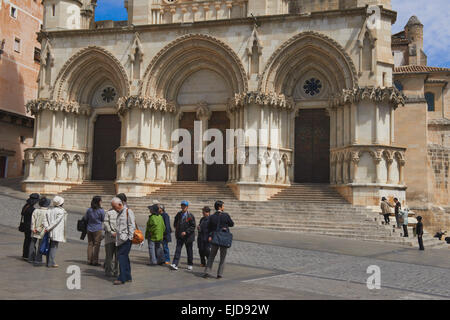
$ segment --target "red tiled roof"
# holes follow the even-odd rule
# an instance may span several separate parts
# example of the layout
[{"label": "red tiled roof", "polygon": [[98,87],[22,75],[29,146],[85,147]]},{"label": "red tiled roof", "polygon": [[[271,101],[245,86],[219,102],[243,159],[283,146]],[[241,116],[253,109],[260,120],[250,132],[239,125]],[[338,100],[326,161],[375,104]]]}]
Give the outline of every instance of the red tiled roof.
[{"label": "red tiled roof", "polygon": [[394,68],[394,72],[395,74],[408,73],[423,73],[442,72],[450,72],[450,68],[433,67],[429,66],[413,65],[406,65],[404,66],[396,67]]}]

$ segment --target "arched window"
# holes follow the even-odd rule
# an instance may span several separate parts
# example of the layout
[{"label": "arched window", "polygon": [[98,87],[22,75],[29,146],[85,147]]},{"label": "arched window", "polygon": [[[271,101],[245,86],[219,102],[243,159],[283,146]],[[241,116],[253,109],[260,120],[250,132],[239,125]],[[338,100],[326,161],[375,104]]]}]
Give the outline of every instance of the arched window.
[{"label": "arched window", "polygon": [[396,81],[395,79],[394,84],[397,89],[397,90],[402,91],[403,91],[403,86],[401,82],[397,80]]},{"label": "arched window", "polygon": [[435,97],[434,93],[428,92],[425,93],[425,98],[427,102],[428,107],[428,111],[433,112],[431,111],[435,111]]}]

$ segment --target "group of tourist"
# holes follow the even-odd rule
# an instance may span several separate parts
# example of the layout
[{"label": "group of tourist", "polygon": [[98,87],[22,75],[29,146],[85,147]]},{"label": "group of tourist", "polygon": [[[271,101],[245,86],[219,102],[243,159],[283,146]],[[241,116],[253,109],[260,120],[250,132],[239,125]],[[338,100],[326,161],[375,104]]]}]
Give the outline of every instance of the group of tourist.
[{"label": "group of tourist", "polygon": [[45,265],[50,268],[57,268],[58,266],[55,261],[57,249],[60,242],[66,242],[67,226],[67,213],[63,207],[64,203],[64,199],[59,196],[54,197],[52,201],[45,196],[41,197],[37,192],[30,195],[21,211],[21,227],[25,237],[23,245],[23,251],[22,256],[24,260],[36,266],[40,266],[44,265],[42,258],[43,253],[41,249],[44,241],[49,242],[46,243],[48,250],[46,253],[46,261]]},{"label": "group of tourist", "polygon": [[[406,208],[402,210],[400,201],[396,198],[394,198],[394,204],[392,204],[385,198],[387,197],[382,197],[380,206],[381,208],[381,213],[384,217],[384,225],[390,225],[390,216],[392,212],[390,208],[394,208],[394,212],[396,223],[398,229],[403,228],[403,237],[409,237],[408,230],[408,222],[409,210]],[[422,218],[423,217],[419,216],[416,218],[418,222],[416,226],[416,232],[418,237],[419,249],[424,251],[423,240],[423,227]]]},{"label": "group of tourist", "polygon": [[[229,233],[229,228],[235,225],[228,213],[224,212],[224,201],[217,201],[214,205],[215,213],[211,215],[211,209],[206,206],[202,209],[202,217],[197,227],[194,215],[189,210],[189,204],[186,200],[181,202],[181,210],[176,214],[174,222],[176,244],[176,248],[172,263],[170,261],[169,244],[172,240],[172,230],[169,216],[165,210],[164,205],[155,200],[152,205],[148,206],[150,213],[145,232],[145,238],[148,242],[149,258],[149,266],[168,265],[171,270],[178,270],[183,245],[186,249],[187,255],[187,271],[193,271],[193,246],[196,230],[198,231],[197,244],[205,278],[210,277],[216,255],[220,250],[220,258],[217,279],[222,278],[224,269],[227,247],[212,243],[214,232],[223,231]],[[111,199],[111,210],[105,211],[102,207],[102,198],[98,196],[93,197],[90,207],[81,220],[85,227],[82,232],[82,240],[87,235],[88,242],[87,255],[87,264],[94,266],[100,266],[99,257],[101,243],[104,239],[105,251],[104,269],[107,276],[116,277],[114,284],[119,285],[132,281],[130,260],[129,255],[137,227],[134,212],[128,207],[126,195],[122,193]],[[66,242],[67,218],[67,212],[63,209],[64,199],[59,196],[53,197],[53,206],[49,207],[52,201],[35,193],[30,196],[22,210],[25,239],[23,250],[23,258],[36,265],[43,265],[40,247],[46,233],[49,240],[49,248],[46,266],[53,268],[57,268],[55,257],[59,242]]]}]

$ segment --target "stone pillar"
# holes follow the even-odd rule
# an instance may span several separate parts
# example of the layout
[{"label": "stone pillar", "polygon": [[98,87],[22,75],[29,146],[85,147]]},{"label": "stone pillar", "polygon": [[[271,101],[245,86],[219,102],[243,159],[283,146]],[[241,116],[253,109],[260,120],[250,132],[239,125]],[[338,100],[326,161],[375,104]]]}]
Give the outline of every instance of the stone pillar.
[{"label": "stone pillar", "polygon": [[393,159],[387,159],[386,164],[387,162],[387,184],[393,184],[394,182],[392,180],[392,167]]},{"label": "stone pillar", "polygon": [[400,185],[404,185],[404,172],[405,160],[398,160],[399,166],[399,183]]},{"label": "stone pillar", "polygon": [[380,175],[381,171],[381,163],[382,159],[381,157],[377,157],[373,159],[376,167],[375,183],[382,183]]},{"label": "stone pillar", "polygon": [[358,169],[359,159],[358,157],[352,157],[351,162],[351,183],[353,183],[357,182],[357,173]]},{"label": "stone pillar", "polygon": [[50,147],[55,147],[53,135],[54,135],[55,121],[55,119],[56,115],[54,111],[51,111],[52,117],[52,122],[50,130],[50,144],[49,142]]}]

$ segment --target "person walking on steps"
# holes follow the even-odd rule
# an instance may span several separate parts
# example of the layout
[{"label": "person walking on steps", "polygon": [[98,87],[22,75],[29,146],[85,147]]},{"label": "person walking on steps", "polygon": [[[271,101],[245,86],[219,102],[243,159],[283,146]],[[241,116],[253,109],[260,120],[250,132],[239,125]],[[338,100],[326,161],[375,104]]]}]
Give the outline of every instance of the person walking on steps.
[{"label": "person walking on steps", "polygon": [[401,208],[401,204],[398,198],[394,198],[395,207],[394,210],[396,220],[397,228],[400,229],[402,224],[401,221],[402,220],[401,218],[402,214],[400,212]]},{"label": "person walking on steps", "polygon": [[386,225],[390,225],[390,219],[389,217],[391,213],[391,209],[390,208],[394,206],[390,204],[385,197],[382,197],[380,206],[382,211],[383,217],[384,215],[384,220]]},{"label": "person walking on steps", "polygon": [[181,211],[178,212],[175,218],[174,222],[176,241],[177,239],[176,249],[172,264],[170,267],[173,270],[178,270],[178,266],[181,254],[182,247],[185,246],[186,248],[188,264],[187,270],[192,272],[193,268],[193,243],[195,239],[195,230],[196,226],[195,217],[188,211],[189,203],[186,201],[181,201]]}]

